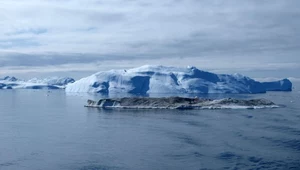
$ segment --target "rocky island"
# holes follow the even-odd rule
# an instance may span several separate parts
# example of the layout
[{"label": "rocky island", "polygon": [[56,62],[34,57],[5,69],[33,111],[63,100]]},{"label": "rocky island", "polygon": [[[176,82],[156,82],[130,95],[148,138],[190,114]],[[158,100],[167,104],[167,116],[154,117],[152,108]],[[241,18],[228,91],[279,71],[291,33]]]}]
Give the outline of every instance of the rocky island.
[{"label": "rocky island", "polygon": [[92,100],[88,100],[85,107],[89,107],[107,109],[167,109],[247,109],[270,108],[275,108],[280,107],[271,101],[264,99],[248,99],[250,100],[228,98],[216,100],[208,99],[202,99],[197,97],[193,98],[181,97],[163,97],[159,98],[145,97],[126,97],[122,98],[111,98],[101,99],[97,101]]}]

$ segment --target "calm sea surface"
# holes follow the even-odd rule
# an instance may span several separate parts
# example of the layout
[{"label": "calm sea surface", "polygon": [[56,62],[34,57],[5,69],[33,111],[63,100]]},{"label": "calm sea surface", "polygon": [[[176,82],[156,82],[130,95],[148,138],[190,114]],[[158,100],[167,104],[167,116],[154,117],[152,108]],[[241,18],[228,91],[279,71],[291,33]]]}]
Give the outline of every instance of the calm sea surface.
[{"label": "calm sea surface", "polygon": [[293,92],[273,92],[265,94],[251,95],[229,95],[223,96],[219,95],[203,96],[214,98],[230,97],[245,98],[267,98],[277,103],[286,105],[286,107],[277,109],[243,110],[188,110],[184,111],[172,110],[104,110],[83,108],[87,98],[97,99],[101,96],[78,94],[67,94],[62,90],[53,91],[41,90],[0,90],[0,170],[124,170],[160,170],[170,169],[174,170],[227,169],[300,169],[300,91],[296,87]]}]

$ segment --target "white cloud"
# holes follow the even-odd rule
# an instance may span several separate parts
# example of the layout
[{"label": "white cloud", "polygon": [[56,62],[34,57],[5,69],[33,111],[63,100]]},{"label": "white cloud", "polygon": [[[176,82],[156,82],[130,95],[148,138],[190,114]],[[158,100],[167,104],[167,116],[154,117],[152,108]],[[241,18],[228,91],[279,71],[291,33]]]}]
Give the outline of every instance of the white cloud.
[{"label": "white cloud", "polygon": [[[106,63],[112,68],[119,67],[121,61],[128,61],[127,67],[156,63],[167,65],[194,65],[201,68],[219,72],[226,71],[277,70],[299,69],[300,37],[298,33],[300,23],[296,21],[300,16],[299,6],[300,2],[296,0],[285,1],[279,0],[270,1],[252,0],[230,0],[226,1],[220,0],[204,0],[200,1],[192,0],[164,0],[140,1],[132,0],[128,1],[120,0],[66,0],[62,1],[54,0],[11,0],[0,2],[0,65],[2,70],[13,71],[18,70],[31,72],[46,66],[50,72],[53,68],[60,69],[62,65],[69,66],[69,70],[84,68],[84,64],[99,62]],[[18,52],[18,57],[14,56]]]},{"label": "white cloud", "polygon": [[[94,72],[107,70],[114,69],[124,69],[141,66],[142,64],[163,65],[173,66],[178,67],[195,66],[203,70],[211,71],[217,73],[248,73],[254,70],[275,72],[277,70],[282,70],[291,69],[295,70],[300,69],[300,63],[275,63],[267,65],[256,60],[249,62],[227,60],[226,58],[222,59],[215,60],[215,62],[211,63],[211,57],[194,58],[192,57],[188,58],[174,57],[167,57],[164,59],[153,58],[148,59],[140,58],[133,59],[127,58],[121,59],[117,56],[112,56],[110,58],[101,57],[100,61],[97,56],[88,58],[87,59],[84,55],[75,57],[71,54],[67,56],[73,59],[67,59],[63,57],[64,61],[55,61],[56,58],[51,55],[39,56],[29,56],[22,58],[22,55],[16,57],[14,62],[19,61],[15,66],[4,66],[0,67],[0,75],[11,75],[20,73],[43,72],[51,72],[53,73],[58,72],[83,71],[87,71]],[[19,66],[24,60],[28,60],[28,58],[31,58],[31,65]],[[39,59],[36,64],[33,62],[37,60],[36,58]],[[73,61],[72,63],[68,63],[69,61]]]}]

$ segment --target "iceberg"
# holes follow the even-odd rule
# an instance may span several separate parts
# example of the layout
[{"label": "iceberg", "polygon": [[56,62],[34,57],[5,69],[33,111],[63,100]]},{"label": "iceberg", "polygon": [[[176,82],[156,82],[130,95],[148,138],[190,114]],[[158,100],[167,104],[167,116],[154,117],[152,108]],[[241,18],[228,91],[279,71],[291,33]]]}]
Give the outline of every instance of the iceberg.
[{"label": "iceberg", "polygon": [[261,83],[250,78],[239,74],[227,75],[229,74],[216,74],[209,72],[200,70],[195,67],[182,68],[161,66],[146,65],[144,66],[126,70],[118,70],[102,71],[76,81],[74,83],[66,85],[66,92],[83,92],[107,94],[120,93],[127,93],[144,95],[147,94],[167,94],[200,93],[245,93],[247,94],[264,93],[271,90],[279,90],[292,89],[292,84],[289,80],[285,79],[283,83],[270,82],[270,84]]},{"label": "iceberg", "polygon": [[227,98],[215,100],[209,99],[201,99],[197,97],[196,98],[174,97],[151,98],[149,97],[126,97],[122,98],[111,98],[101,99],[98,101],[88,100],[86,107],[98,108],[103,109],[180,109],[184,110],[189,109],[251,109],[272,108],[276,108],[281,107],[271,101],[264,99],[252,99],[248,100]]},{"label": "iceberg", "polygon": [[49,77],[51,78],[46,78],[42,79],[34,78],[27,81],[27,82],[32,83],[40,84],[44,84],[56,86],[64,86],[70,83],[74,83],[76,81],[72,78],[66,77]]},{"label": "iceberg", "polygon": [[287,79],[283,79],[283,80],[271,82],[264,82],[262,83],[264,87],[265,87],[267,91],[292,91],[292,85],[291,81]]},{"label": "iceberg", "polygon": [[27,81],[18,79],[14,77],[7,76],[3,78],[0,78],[0,89],[64,89],[67,84],[75,82],[75,80],[71,78],[67,77],[53,77],[49,78],[41,79],[34,78]]}]

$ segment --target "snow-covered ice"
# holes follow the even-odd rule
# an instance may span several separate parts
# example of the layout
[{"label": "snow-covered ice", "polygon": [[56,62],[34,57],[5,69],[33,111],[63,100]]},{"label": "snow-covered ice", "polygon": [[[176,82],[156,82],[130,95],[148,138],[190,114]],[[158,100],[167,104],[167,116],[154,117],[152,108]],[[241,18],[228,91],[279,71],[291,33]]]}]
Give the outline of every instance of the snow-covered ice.
[{"label": "snow-covered ice", "polygon": [[74,83],[66,85],[66,92],[81,92],[102,93],[106,94],[111,93],[125,93],[140,94],[163,93],[170,93],[174,94],[187,93],[264,93],[270,90],[274,90],[291,91],[292,83],[287,79],[282,80],[279,84],[275,82],[267,83],[262,83],[245,76],[238,74],[229,75],[225,74],[216,74],[200,70],[195,67],[189,67],[183,68],[160,66],[145,65],[145,66],[140,67],[127,70],[118,70],[102,71],[81,79]]},{"label": "snow-covered ice", "polygon": [[64,89],[67,84],[75,82],[75,80],[71,78],[65,77],[53,77],[49,78],[41,79],[34,78],[26,81],[25,80],[21,80],[14,77],[7,76],[1,79],[0,77],[0,89]]}]

